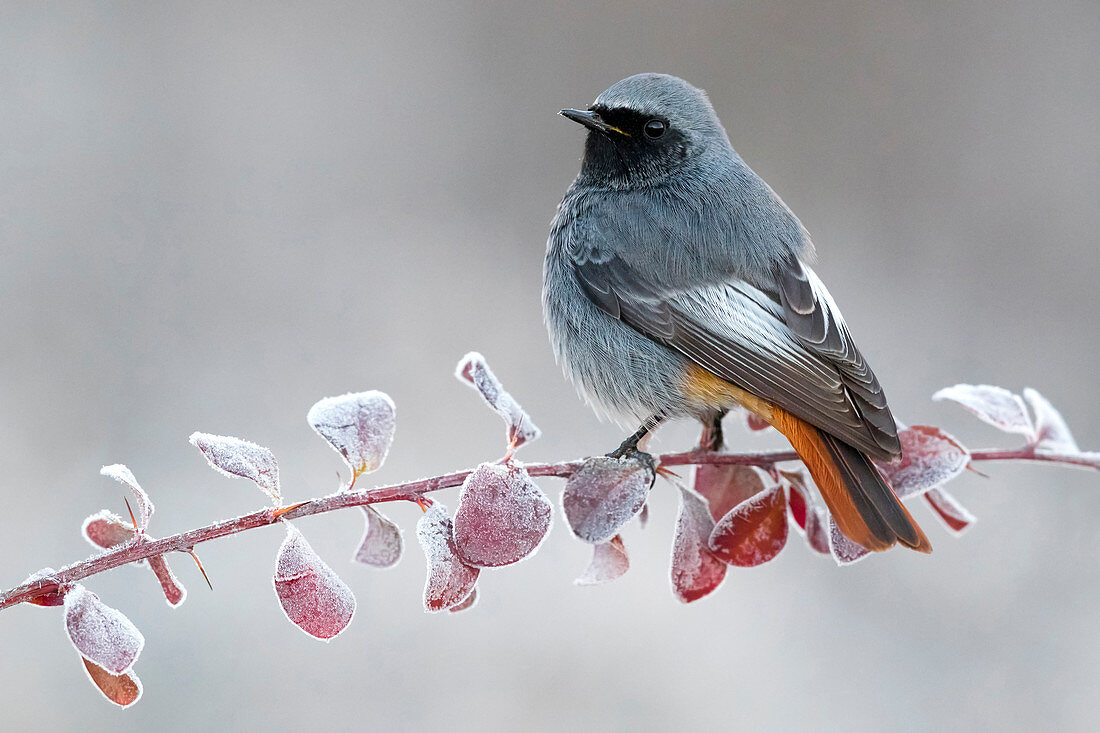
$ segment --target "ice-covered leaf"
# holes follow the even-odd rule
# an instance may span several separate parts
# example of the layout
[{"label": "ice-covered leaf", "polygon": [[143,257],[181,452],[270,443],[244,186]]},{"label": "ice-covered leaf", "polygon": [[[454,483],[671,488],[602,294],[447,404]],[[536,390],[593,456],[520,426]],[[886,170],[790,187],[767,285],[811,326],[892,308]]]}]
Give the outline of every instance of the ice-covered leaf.
[{"label": "ice-covered leaf", "polygon": [[511,394],[506,391],[499,380],[490,369],[484,357],[479,352],[470,352],[461,359],[456,368],[455,376],[479,392],[488,405],[501,416],[507,426],[507,438],[513,449],[539,438],[541,432]]},{"label": "ice-covered leaf", "polygon": [[953,534],[960,535],[971,525],[976,521],[975,517],[950,494],[939,488],[935,488],[927,492],[924,496],[938,517]]},{"label": "ice-covered leaf", "polygon": [[402,533],[396,524],[370,506],[362,506],[366,516],[364,534],[353,558],[354,561],[378,568],[387,568],[396,565],[403,553],[404,543]]},{"label": "ice-covered leaf", "polygon": [[792,518],[799,530],[805,532],[809,512],[813,505],[810,492],[808,488],[809,478],[801,471],[794,472],[782,471],[783,480],[788,489],[788,509]]},{"label": "ice-covered leaf", "polygon": [[117,675],[111,673],[86,658],[81,657],[86,672],[90,680],[110,702],[123,708],[129,707],[140,699],[143,690],[139,678],[131,671],[127,671]]},{"label": "ice-covered leaf", "polygon": [[606,583],[614,580],[626,573],[630,566],[629,557],[624,544],[620,535],[616,535],[610,541],[593,545],[593,556],[585,572],[573,582],[578,585],[596,585]]},{"label": "ice-covered leaf", "polygon": [[469,565],[480,567],[496,567],[514,563],[533,553],[548,533],[553,511],[553,504],[532,480],[524,469],[519,466],[483,463],[467,476],[463,484],[458,507],[453,522],[454,539],[458,555]]},{"label": "ice-covered leaf", "polygon": [[308,635],[327,641],[337,636],[348,626],[356,610],[356,600],[351,590],[314,551],[299,530],[288,523],[286,536],[279,550],[273,580],[274,588],[282,608],[288,619]]},{"label": "ice-covered leaf", "polygon": [[805,533],[805,538],[811,549],[825,556],[831,553],[828,534],[828,520],[826,512],[821,507],[813,506],[808,512]]},{"label": "ice-covered leaf", "polygon": [[786,516],[786,498],[783,488],[779,485],[750,497],[732,509],[717,522],[709,537],[708,548],[721,560],[731,565],[742,567],[753,567],[773,559],[784,547],[788,534],[788,522]]},{"label": "ice-covered leaf", "polygon": [[680,505],[671,554],[670,577],[674,595],[682,602],[689,603],[707,595],[716,589],[725,578],[727,566],[708,549],[708,540],[714,528],[714,521],[710,515],[706,502],[701,496],[680,486]]},{"label": "ice-covered leaf", "polygon": [[54,607],[64,605],[64,595],[55,579],[56,571],[52,568],[47,567],[39,570],[27,577],[20,585],[36,582],[41,582],[43,587],[49,588],[47,592],[25,602],[40,607]]},{"label": "ice-covered leaf", "polygon": [[712,518],[718,520],[743,501],[773,485],[769,476],[759,468],[752,466],[736,465],[702,464],[697,467],[695,473],[694,490],[707,499]]},{"label": "ice-covered leaf", "polygon": [[107,606],[96,595],[79,584],[74,584],[65,595],[65,626],[70,639],[74,646],[83,656],[112,674],[118,675],[130,669],[138,657],[144,645],[144,637],[127,617],[117,610]]},{"label": "ice-covered leaf", "polygon": [[252,481],[271,497],[276,507],[281,506],[278,465],[274,456],[270,450],[250,442],[236,438],[195,432],[190,437],[190,443],[200,449],[212,467],[226,475],[246,478]]},{"label": "ice-covered leaf", "polygon": [[843,534],[833,518],[830,516],[828,521],[829,527],[828,536],[829,546],[835,561],[841,566],[851,564],[863,559],[869,555],[869,551]]},{"label": "ice-covered leaf", "polygon": [[615,458],[600,456],[590,458],[568,479],[562,495],[562,505],[567,522],[575,535],[582,540],[593,544],[605,542],[618,533],[621,527],[642,509],[655,477],[652,466],[638,457]]},{"label": "ice-covered leaf", "polygon": [[902,498],[922,493],[933,487],[941,485],[961,474],[970,462],[970,452],[950,435],[936,427],[916,425],[900,431],[898,435],[902,451],[901,459],[892,463],[878,463],[879,468],[886,476],[895,494]]},{"label": "ice-covered leaf", "polygon": [[186,598],[186,590],[169,567],[163,554],[148,558],[148,565],[158,580],[167,603],[174,608],[182,604]]},{"label": "ice-covered leaf", "polygon": [[135,531],[129,522],[107,510],[103,510],[86,518],[82,526],[82,534],[87,541],[98,549],[110,549],[135,539]]},{"label": "ice-covered leaf", "polygon": [[477,587],[475,586],[466,598],[458,604],[449,608],[447,612],[456,613],[467,610],[473,607],[477,604],[479,596]]},{"label": "ice-covered leaf", "polygon": [[367,391],[325,398],[313,405],[307,413],[307,420],[311,427],[339,452],[351,470],[353,477],[376,470],[384,462],[393,440],[395,431],[395,405],[388,395],[379,391]]},{"label": "ice-covered leaf", "polygon": [[154,507],[146,492],[140,486],[130,469],[122,464],[103,466],[100,471],[102,475],[110,477],[123,484],[129,489],[136,499],[135,517],[137,521],[137,528],[138,532],[144,532],[148,525],[149,520],[154,511]]},{"label": "ice-covered leaf", "polygon": [[1033,411],[1036,424],[1035,447],[1044,450],[1072,453],[1080,452],[1078,446],[1064,419],[1056,408],[1042,395],[1038,391],[1031,388],[1024,388],[1023,396]]},{"label": "ice-covered leaf", "polygon": [[442,611],[460,604],[469,596],[477,581],[480,570],[463,562],[457,553],[453,535],[453,525],[445,506],[435,501],[418,521],[416,531],[418,540],[425,553],[427,565],[427,574],[424,593],[425,610],[429,612]]},{"label": "ice-covered leaf", "polygon": [[1035,433],[1024,403],[1019,396],[1003,388],[989,385],[980,385],[958,384],[938,391],[932,397],[933,401],[950,400],[957,402],[980,419],[1004,431],[1031,436]]}]

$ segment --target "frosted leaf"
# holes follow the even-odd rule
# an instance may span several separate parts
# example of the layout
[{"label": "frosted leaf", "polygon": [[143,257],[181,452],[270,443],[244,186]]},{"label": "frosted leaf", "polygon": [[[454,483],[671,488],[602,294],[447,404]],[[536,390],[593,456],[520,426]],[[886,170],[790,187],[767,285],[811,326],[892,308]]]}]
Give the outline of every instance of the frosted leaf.
[{"label": "frosted leaf", "polygon": [[834,559],[840,566],[851,564],[863,559],[869,555],[869,551],[843,534],[831,515],[828,520],[829,527],[828,536],[829,546]]},{"label": "frosted leaf", "polygon": [[615,458],[599,456],[590,458],[568,479],[562,494],[562,505],[567,522],[575,535],[583,541],[595,544],[605,542],[618,533],[621,527],[642,509],[655,477],[652,466],[643,459],[636,457]]},{"label": "frosted leaf", "polygon": [[397,564],[403,553],[404,542],[401,531],[395,523],[370,506],[362,506],[366,516],[364,534],[352,560],[377,568],[388,568]]},{"label": "frosted leaf", "polygon": [[732,509],[748,498],[771,487],[773,483],[768,475],[757,467],[740,465],[701,464],[695,470],[694,489],[707,499],[712,517],[717,520],[724,516]]},{"label": "frosted leaf", "polygon": [[796,526],[801,532],[805,533],[810,509],[813,505],[808,487],[810,480],[803,471],[781,471],[784,483],[788,488],[788,508],[790,515]]},{"label": "frosted leaf", "polygon": [[477,604],[479,597],[476,585],[470,592],[466,599],[462,601],[458,604],[449,608],[447,612],[456,613],[467,610],[473,607]]},{"label": "frosted leaf", "polygon": [[43,587],[52,588],[49,592],[31,599],[25,602],[40,607],[52,607],[64,605],[64,595],[61,591],[55,579],[56,571],[52,568],[47,567],[34,572],[19,584],[24,585],[41,581]]},{"label": "frosted leaf", "polygon": [[828,519],[825,511],[821,507],[815,506],[808,511],[805,538],[810,548],[819,553],[825,555],[831,554],[828,533]]},{"label": "frosted leaf", "polygon": [[97,549],[110,549],[135,539],[135,531],[129,522],[107,510],[103,510],[95,514],[91,515],[84,520],[81,531],[84,538]]},{"label": "frosted leaf", "polygon": [[712,553],[707,546],[714,524],[706,503],[702,497],[680,486],[680,507],[674,537],[671,557],[670,576],[673,592],[677,599],[685,603],[692,602],[707,595],[716,589],[725,578],[727,566]]},{"label": "frosted leaf", "polygon": [[744,501],[731,510],[717,522],[709,537],[708,546],[715,556],[728,564],[740,567],[753,567],[773,559],[785,546],[788,534],[788,523],[786,515],[786,498],[782,487],[776,486]]},{"label": "frosted leaf", "polygon": [[752,431],[762,431],[771,427],[770,423],[750,411],[745,410],[745,419],[748,429]]},{"label": "frosted leaf", "polygon": [[125,615],[101,602],[97,595],[89,591],[80,584],[74,584],[65,594],[65,626],[70,639],[74,646],[83,656],[112,674],[118,675],[129,670],[137,659],[144,645],[144,638],[140,632]]},{"label": "frosted leaf", "polygon": [[140,532],[144,532],[154,511],[154,507],[146,492],[140,486],[130,469],[121,463],[107,466],[103,466],[100,471],[102,475],[110,477],[127,486],[136,499],[137,508],[135,514],[138,524],[136,529]]},{"label": "frosted leaf", "polygon": [[644,530],[648,523],[649,515],[648,503],[644,503],[638,515],[639,527]]},{"label": "frosted leaf", "polygon": [[465,563],[479,567],[497,567],[517,562],[535,551],[549,531],[553,509],[552,503],[521,467],[496,464],[480,464],[464,481],[453,525],[456,550]]},{"label": "frosted leaf", "polygon": [[148,565],[157,579],[167,602],[170,607],[175,608],[182,604],[186,598],[186,590],[169,567],[163,554],[148,558]]},{"label": "frosted leaf", "polygon": [[959,384],[939,390],[931,397],[935,402],[947,399],[958,403],[983,421],[1006,432],[1021,434],[1031,437],[1035,431],[1023,402],[1019,396],[1003,388],[997,386]]},{"label": "frosted leaf", "polygon": [[593,556],[585,572],[573,582],[578,585],[595,585],[602,584],[615,580],[627,572],[630,566],[629,557],[620,535],[616,535],[610,541],[594,545],[593,550]]},{"label": "frosted leaf", "polygon": [[1056,408],[1042,395],[1037,391],[1031,388],[1025,388],[1022,395],[1034,412],[1036,425],[1035,447],[1042,450],[1072,453],[1080,452],[1078,446],[1064,419]]},{"label": "frosted leaf", "polygon": [[271,497],[276,507],[281,506],[278,465],[274,456],[269,449],[237,438],[195,432],[190,437],[190,443],[200,449],[212,467],[225,475],[245,478],[254,482],[267,494]]},{"label": "frosted leaf", "polygon": [[918,425],[900,431],[898,435],[903,456],[897,462],[877,464],[897,496],[902,498],[921,494],[935,486],[939,486],[961,474],[969,464],[970,456],[969,451],[950,435],[938,428]]},{"label": "frosted leaf", "polygon": [[273,581],[274,588],[282,609],[289,620],[307,634],[321,640],[330,641],[347,628],[356,610],[356,600],[351,590],[312,549],[300,531],[288,523],[286,536],[279,550]]},{"label": "frosted leaf", "polygon": [[435,612],[445,610],[460,604],[469,596],[477,581],[480,570],[461,561],[455,547],[452,523],[445,506],[435,501],[418,521],[416,531],[418,540],[426,555],[427,571],[424,593],[424,604],[426,612]]},{"label": "frosted leaf", "polygon": [[479,392],[488,405],[501,416],[507,426],[507,438],[513,449],[538,438],[542,433],[514,398],[503,387],[499,380],[490,369],[484,357],[479,352],[470,352],[461,359],[456,368],[455,376]]},{"label": "frosted leaf", "polygon": [[395,405],[388,395],[379,391],[367,391],[325,398],[313,405],[307,413],[307,420],[311,427],[329,443],[344,458],[354,477],[376,470],[384,462],[393,440],[395,431]]},{"label": "frosted leaf", "polygon": [[960,535],[976,521],[975,517],[950,494],[939,488],[935,488],[923,495],[931,506],[937,516],[949,530],[956,536]]},{"label": "frosted leaf", "polygon": [[131,670],[115,675],[95,664],[86,658],[81,657],[86,672],[90,680],[110,702],[120,707],[125,708],[137,702],[141,697],[143,690],[140,680]]}]

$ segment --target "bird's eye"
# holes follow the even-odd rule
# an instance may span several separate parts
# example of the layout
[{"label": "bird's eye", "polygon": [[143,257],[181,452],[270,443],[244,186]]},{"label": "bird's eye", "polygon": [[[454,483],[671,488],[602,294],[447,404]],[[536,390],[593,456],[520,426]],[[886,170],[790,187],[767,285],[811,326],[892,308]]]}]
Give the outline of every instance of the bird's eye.
[{"label": "bird's eye", "polygon": [[643,129],[647,137],[652,138],[659,138],[665,133],[667,126],[665,122],[655,118],[647,121]]}]

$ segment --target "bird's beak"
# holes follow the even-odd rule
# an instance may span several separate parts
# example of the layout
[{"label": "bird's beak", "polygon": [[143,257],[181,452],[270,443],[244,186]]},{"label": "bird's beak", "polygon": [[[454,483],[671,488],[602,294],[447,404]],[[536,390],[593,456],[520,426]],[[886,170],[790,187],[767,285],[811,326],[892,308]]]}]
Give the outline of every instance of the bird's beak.
[{"label": "bird's beak", "polygon": [[592,130],[606,134],[615,133],[627,137],[631,137],[628,133],[603,121],[597,112],[573,109],[562,109],[559,114]]}]

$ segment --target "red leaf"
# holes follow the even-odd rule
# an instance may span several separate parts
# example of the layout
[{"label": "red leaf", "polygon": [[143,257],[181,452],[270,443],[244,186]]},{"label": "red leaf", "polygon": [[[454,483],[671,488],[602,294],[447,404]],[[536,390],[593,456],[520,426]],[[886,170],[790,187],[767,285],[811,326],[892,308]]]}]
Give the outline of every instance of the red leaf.
[{"label": "red leaf", "polygon": [[710,551],[707,545],[709,537],[714,527],[714,522],[702,497],[682,487],[680,491],[681,497],[679,514],[674,537],[671,560],[670,573],[673,592],[679,601],[686,603],[692,602],[709,594],[721,584],[725,577],[727,566]]},{"label": "red leaf", "polygon": [[435,501],[418,521],[416,531],[418,540],[425,553],[427,564],[427,575],[424,593],[425,610],[429,612],[442,611],[460,604],[469,596],[477,581],[480,570],[464,563],[457,553],[453,536],[453,526],[446,509],[442,504]]},{"label": "red leaf", "polygon": [[1036,390],[1029,388],[1024,388],[1023,395],[1034,413],[1036,422],[1036,431],[1035,438],[1036,448],[1044,450],[1073,453],[1079,452],[1078,445],[1059,411],[1042,395]]},{"label": "red leaf", "polygon": [[195,432],[190,437],[191,444],[199,448],[214,469],[228,476],[242,477],[253,481],[262,490],[272,498],[276,507],[281,506],[278,465],[274,456],[267,448],[236,438]]},{"label": "red leaf", "polygon": [[902,454],[901,460],[891,463],[878,463],[879,467],[888,480],[895,494],[902,498],[922,493],[936,486],[940,486],[963,472],[971,460],[969,451],[948,434],[937,428],[928,426],[914,426],[899,432]]},{"label": "red leaf", "polygon": [[1021,434],[1031,437],[1035,432],[1025,406],[1019,396],[998,386],[958,384],[938,391],[932,397],[933,401],[950,400],[955,401],[983,421],[1004,431]]},{"label": "red leaf", "polygon": [[56,571],[52,568],[47,567],[39,570],[27,577],[20,585],[38,581],[42,584],[38,588],[49,588],[47,592],[25,602],[40,607],[54,607],[64,605],[64,595],[54,578]]},{"label": "red leaf", "polygon": [[695,472],[694,489],[707,499],[712,517],[717,521],[743,501],[770,487],[773,483],[768,475],[758,468],[752,466],[703,464],[697,467]]},{"label": "red leaf", "polygon": [[102,475],[110,477],[127,486],[136,499],[137,509],[136,515],[138,532],[143,532],[147,528],[150,518],[154,511],[154,507],[146,492],[139,485],[129,468],[121,464],[114,464],[107,466],[103,466],[100,471]]},{"label": "red leaf", "polygon": [[86,540],[98,549],[107,550],[135,539],[135,532],[130,523],[107,510],[103,510],[98,513],[90,516],[84,520],[82,527],[82,534]]},{"label": "red leaf", "polygon": [[826,513],[822,508],[815,506],[807,515],[806,540],[811,549],[823,555],[830,555],[830,547],[827,527],[828,523]]},{"label": "red leaf", "polygon": [[831,552],[838,565],[845,565],[854,563],[868,556],[870,552],[841,532],[834,519],[830,515],[828,539]]},{"label": "red leaf", "polygon": [[65,594],[65,624],[70,640],[81,655],[112,674],[119,675],[129,670],[137,659],[144,645],[144,637],[127,617],[120,612],[103,604],[96,595],[79,584],[74,584]]},{"label": "red leaf", "polygon": [[792,518],[800,530],[806,531],[807,516],[812,505],[812,501],[808,487],[809,480],[803,471],[782,471],[781,474],[788,489],[788,508]]},{"label": "red leaf", "polygon": [[314,404],[307,413],[307,423],[342,456],[352,473],[353,478],[379,468],[385,460],[394,437],[395,429],[395,406],[391,398],[383,392],[373,390],[325,398]]},{"label": "red leaf", "polygon": [[728,564],[741,567],[753,567],[773,559],[784,547],[788,534],[788,522],[786,516],[786,498],[782,487],[776,486],[744,501],[719,520],[710,534],[708,546],[717,557]]},{"label": "red leaf", "polygon": [[649,517],[648,503],[644,503],[638,515],[639,525],[641,529],[645,529],[648,523]]},{"label": "red leaf", "polygon": [[553,511],[552,503],[521,467],[496,464],[482,464],[465,479],[453,524],[456,551],[467,564],[479,567],[496,567],[511,564],[532,554],[547,535]]},{"label": "red leaf", "polygon": [[478,588],[475,586],[470,592],[466,598],[458,604],[449,608],[448,613],[456,613],[467,610],[475,606],[479,599]]},{"label": "red leaf", "polygon": [[169,567],[163,554],[148,558],[148,565],[159,581],[162,591],[169,606],[175,608],[182,604],[186,597],[186,590],[179,581]]},{"label": "red leaf", "polygon": [[936,514],[953,534],[959,535],[975,522],[976,518],[951,495],[939,488],[934,488],[925,494],[924,497],[932,507]]},{"label": "red leaf", "polygon": [[457,365],[455,376],[478,391],[489,406],[501,416],[507,426],[507,435],[510,447],[514,449],[538,438],[542,433],[518,403],[503,387],[499,380],[490,369],[485,359],[480,353],[470,352],[463,357]]},{"label": "red leaf", "polygon": [[578,585],[594,585],[603,584],[614,580],[626,573],[630,566],[629,557],[620,535],[616,535],[608,542],[597,544],[593,547],[593,557],[584,573],[573,582]]},{"label": "red leaf", "polygon": [[352,560],[378,568],[387,568],[396,565],[402,556],[404,543],[402,533],[396,524],[370,506],[362,506],[366,516],[364,534]]},{"label": "red leaf", "polygon": [[622,526],[642,510],[655,476],[652,467],[645,461],[636,457],[615,458],[600,456],[587,459],[579,470],[568,479],[562,495],[562,504],[566,519],[575,536],[584,541],[595,544],[605,542],[617,534]]},{"label": "red leaf", "polygon": [[114,675],[85,658],[81,657],[86,673],[91,681],[109,701],[121,707],[125,708],[137,702],[143,693],[141,682],[131,670],[118,675]]},{"label": "red leaf", "polygon": [[750,411],[746,410],[745,415],[746,424],[749,429],[753,431],[764,431],[772,426],[766,421]]},{"label": "red leaf", "polygon": [[288,523],[286,536],[277,555],[273,584],[282,609],[289,620],[308,635],[326,641],[336,637],[348,626],[356,610],[356,600],[351,590],[312,549],[299,530]]}]

